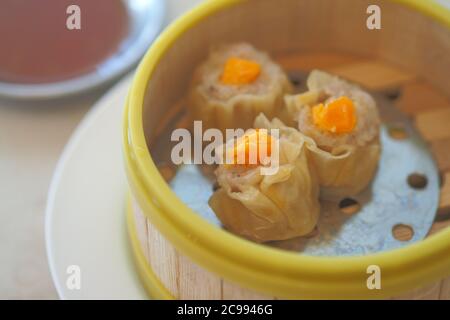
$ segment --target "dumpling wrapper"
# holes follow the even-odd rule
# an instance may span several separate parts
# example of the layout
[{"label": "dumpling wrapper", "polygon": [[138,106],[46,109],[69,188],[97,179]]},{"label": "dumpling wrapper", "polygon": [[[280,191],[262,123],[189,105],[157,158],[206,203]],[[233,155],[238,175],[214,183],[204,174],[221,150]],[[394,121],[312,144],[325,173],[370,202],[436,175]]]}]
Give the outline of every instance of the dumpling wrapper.
[{"label": "dumpling wrapper", "polygon": [[[220,46],[212,50],[207,60],[196,69],[192,80],[188,98],[188,105],[191,116],[194,120],[203,120],[203,128],[219,128],[223,133],[227,129],[241,128],[245,130],[251,128],[255,117],[261,112],[270,118],[277,116],[284,108],[284,95],[292,91],[292,86],[287,76],[278,64],[272,61],[266,53],[257,50],[248,43],[237,43],[229,45]],[[232,57],[250,59],[260,65],[261,73],[253,83],[238,85],[229,85],[219,81],[227,60]]]},{"label": "dumpling wrapper", "polygon": [[[357,86],[349,83],[339,78],[318,70],[313,70],[308,78],[307,83],[309,91],[299,95],[285,96],[287,114],[298,122],[299,130],[310,139],[307,145],[312,162],[317,172],[321,189],[321,198],[335,200],[348,196],[352,196],[360,192],[367,187],[376,173],[381,152],[381,147],[379,139],[379,131],[380,121],[375,102],[372,97]],[[325,133],[314,126],[311,122],[309,113],[312,106],[325,99],[348,95],[353,101],[357,110],[358,122],[353,132],[349,134],[335,134]]]},{"label": "dumpling wrapper", "polygon": [[[222,165],[215,171],[220,187],[209,200],[209,204],[225,227],[234,233],[257,242],[263,242],[275,240],[283,240],[305,235],[313,231],[319,218],[320,206],[318,199],[319,195],[319,189],[314,169],[310,171],[304,137],[294,130],[281,133],[279,141],[279,169],[274,175],[261,175],[261,166],[250,168],[230,168]],[[263,115],[266,126],[270,123]],[[268,126],[263,127],[269,129]]]},{"label": "dumpling wrapper", "polygon": [[334,148],[331,152],[325,151],[317,147],[317,146],[311,138],[311,143],[307,144],[309,155],[318,176],[321,189],[321,198],[325,200],[339,200],[344,197],[354,196],[363,190],[369,185],[377,170],[381,148],[379,142],[372,142],[365,146],[359,147],[344,145]]}]

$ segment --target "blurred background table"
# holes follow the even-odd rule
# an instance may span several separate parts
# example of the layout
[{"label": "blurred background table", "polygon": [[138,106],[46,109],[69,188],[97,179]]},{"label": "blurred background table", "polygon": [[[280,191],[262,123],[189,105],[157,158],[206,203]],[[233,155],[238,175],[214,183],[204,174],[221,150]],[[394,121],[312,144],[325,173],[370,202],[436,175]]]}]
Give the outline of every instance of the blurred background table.
[{"label": "blurred background table", "polygon": [[[50,276],[45,247],[44,221],[47,193],[54,169],[61,153],[72,132],[93,104],[105,93],[107,89],[100,89],[93,92],[69,99],[47,102],[17,102],[0,100],[0,299],[54,299],[58,298]],[[178,15],[203,0],[167,0],[166,21],[170,22]]]}]

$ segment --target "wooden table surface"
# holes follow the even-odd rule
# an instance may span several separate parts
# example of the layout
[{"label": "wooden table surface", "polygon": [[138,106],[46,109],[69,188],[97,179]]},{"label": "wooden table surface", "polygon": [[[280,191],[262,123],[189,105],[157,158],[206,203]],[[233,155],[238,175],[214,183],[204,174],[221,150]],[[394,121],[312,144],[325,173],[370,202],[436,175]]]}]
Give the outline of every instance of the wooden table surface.
[{"label": "wooden table surface", "polygon": [[[44,215],[46,204],[47,193],[55,166],[62,151],[71,134],[85,114],[107,89],[102,89],[91,93],[62,101],[46,102],[17,102],[0,100],[0,295],[0,299],[57,299],[57,294],[52,283],[47,261],[44,238]],[[190,7],[202,1],[200,0],[167,0],[167,10],[166,21],[170,21]]]}]

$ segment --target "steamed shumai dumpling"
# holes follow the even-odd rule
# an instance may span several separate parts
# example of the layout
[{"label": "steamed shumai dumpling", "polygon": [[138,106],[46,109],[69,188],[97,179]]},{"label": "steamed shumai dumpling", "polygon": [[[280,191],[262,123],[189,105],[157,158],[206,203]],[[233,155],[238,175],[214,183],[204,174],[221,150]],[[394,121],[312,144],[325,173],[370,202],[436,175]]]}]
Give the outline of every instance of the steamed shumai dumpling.
[{"label": "steamed shumai dumpling", "polygon": [[[286,129],[279,136],[277,148],[272,149],[264,164],[261,159],[257,159],[257,163],[250,165],[246,163],[242,164],[223,164],[215,171],[219,187],[209,200],[209,204],[219,219],[226,228],[234,233],[257,242],[262,242],[287,239],[308,234],[313,230],[317,223],[320,211],[318,182],[314,171],[310,170],[303,136],[294,129],[285,127]],[[261,144],[261,138],[264,134],[260,131],[249,130],[236,141],[234,153],[242,152],[246,153],[245,159],[248,160],[248,141],[254,141]],[[270,165],[274,152],[278,152],[278,170],[273,174],[263,175],[261,169]],[[274,119],[274,125],[262,114],[255,119],[255,127],[269,129],[276,126],[278,120]],[[266,131],[266,139],[278,139],[270,135],[270,131]],[[256,134],[256,139],[251,140],[251,136]]]},{"label": "steamed shumai dumpling", "polygon": [[285,98],[288,114],[297,122],[299,131],[314,140],[316,145],[309,144],[310,156],[318,174],[321,187],[321,196],[325,199],[332,199],[354,195],[364,189],[374,177],[377,168],[381,150],[379,138],[380,119],[377,107],[373,98],[359,87],[325,72],[313,70],[307,80],[308,91],[302,94],[287,96]]},{"label": "steamed shumai dumpling", "polygon": [[217,128],[223,131],[228,128],[238,128],[247,129],[251,128],[255,117],[261,112],[271,119],[283,110],[283,96],[287,93],[291,92],[292,88],[287,76],[279,66],[271,60],[267,54],[259,51],[247,43],[236,43],[238,44],[225,45],[214,48],[205,62],[198,67],[194,73],[188,100],[188,107],[194,120],[203,120],[203,128]]}]

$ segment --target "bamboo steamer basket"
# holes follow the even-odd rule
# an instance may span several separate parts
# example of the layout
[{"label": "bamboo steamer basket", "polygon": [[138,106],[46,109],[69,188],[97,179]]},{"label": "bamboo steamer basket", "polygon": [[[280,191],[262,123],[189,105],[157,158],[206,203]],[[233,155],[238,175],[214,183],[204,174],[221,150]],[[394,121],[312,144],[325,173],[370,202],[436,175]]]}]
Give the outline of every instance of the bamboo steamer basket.
[{"label": "bamboo steamer basket", "polygon": [[[450,72],[450,12],[431,1],[406,1],[260,0],[216,0],[206,2],[179,19],[166,30],[148,51],[137,71],[129,95],[124,116],[124,152],[130,192],[127,214],[129,233],[138,272],[151,297],[161,299],[193,299],[358,298],[407,298],[450,299],[450,264],[450,127]],[[414,119],[417,128],[430,145],[443,178],[440,202],[436,220],[427,238],[399,249],[362,256],[342,257],[315,257],[276,249],[244,240],[211,224],[189,209],[173,192],[153,161],[147,142],[157,138],[158,128],[179,111],[179,102],[185,95],[194,68],[204,59],[211,45],[234,41],[247,41],[276,57],[284,68],[324,69],[352,80],[374,90],[402,90],[396,105]],[[381,7],[382,29],[369,31],[366,27],[366,9],[372,3]],[[378,265],[382,272],[382,289],[374,290],[367,289],[368,265]],[[407,230],[399,230],[397,236],[401,238]]]}]

